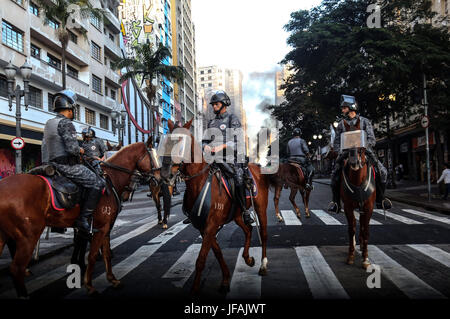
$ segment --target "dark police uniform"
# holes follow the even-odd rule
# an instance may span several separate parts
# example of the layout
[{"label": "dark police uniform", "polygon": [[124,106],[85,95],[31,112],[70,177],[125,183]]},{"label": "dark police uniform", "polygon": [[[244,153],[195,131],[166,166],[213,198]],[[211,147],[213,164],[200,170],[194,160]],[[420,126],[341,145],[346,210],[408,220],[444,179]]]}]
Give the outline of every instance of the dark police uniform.
[{"label": "dark police uniform", "polygon": [[[98,138],[89,138],[84,141],[83,140],[82,146],[85,151],[85,155],[91,158],[98,157],[98,158],[102,158],[107,150],[105,145],[103,141]],[[97,172],[100,176],[103,175],[102,169],[101,169],[99,161],[95,159],[91,159],[90,164],[95,168]]]},{"label": "dark police uniform", "polygon": [[305,176],[309,185],[312,186],[312,176],[314,172],[314,168],[310,161],[306,157],[309,151],[306,141],[298,136],[296,136],[289,140],[287,147],[287,153],[289,157],[289,161],[300,163],[302,167],[306,168]]}]

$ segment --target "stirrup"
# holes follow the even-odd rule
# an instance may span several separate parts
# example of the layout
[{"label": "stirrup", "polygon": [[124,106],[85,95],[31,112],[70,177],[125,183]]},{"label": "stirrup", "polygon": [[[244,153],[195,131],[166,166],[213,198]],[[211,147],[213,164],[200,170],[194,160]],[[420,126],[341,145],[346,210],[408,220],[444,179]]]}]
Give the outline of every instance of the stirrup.
[{"label": "stirrup", "polygon": [[307,189],[305,190],[309,190],[312,191],[314,188],[314,186],[308,183],[309,184],[306,184],[305,188]]},{"label": "stirrup", "polygon": [[244,213],[243,211],[243,219],[245,224],[250,225],[253,223],[254,223],[254,221],[249,212],[248,211],[247,209]]},{"label": "stirrup", "polygon": [[336,202],[332,201],[331,201],[328,206],[327,210],[330,212],[332,212],[338,214],[340,212],[340,208],[338,204]]},{"label": "stirrup", "polygon": [[190,224],[191,222],[190,218],[189,217],[187,218],[183,221],[183,224]]},{"label": "stirrup", "polygon": [[388,198],[384,198],[386,199],[383,199],[381,203],[376,203],[378,209],[382,209],[387,210],[392,208],[392,203]]}]

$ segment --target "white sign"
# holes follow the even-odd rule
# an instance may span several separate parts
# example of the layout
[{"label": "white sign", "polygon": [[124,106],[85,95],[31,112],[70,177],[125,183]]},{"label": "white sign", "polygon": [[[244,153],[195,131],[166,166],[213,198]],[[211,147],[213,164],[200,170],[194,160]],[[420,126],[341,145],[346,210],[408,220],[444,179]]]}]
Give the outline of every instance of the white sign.
[{"label": "white sign", "polygon": [[25,143],[23,139],[19,137],[15,137],[11,142],[11,145],[14,149],[19,150],[23,149],[25,145]]},{"label": "white sign", "polygon": [[428,116],[423,116],[421,120],[421,125],[423,128],[427,128],[429,125],[429,120]]}]

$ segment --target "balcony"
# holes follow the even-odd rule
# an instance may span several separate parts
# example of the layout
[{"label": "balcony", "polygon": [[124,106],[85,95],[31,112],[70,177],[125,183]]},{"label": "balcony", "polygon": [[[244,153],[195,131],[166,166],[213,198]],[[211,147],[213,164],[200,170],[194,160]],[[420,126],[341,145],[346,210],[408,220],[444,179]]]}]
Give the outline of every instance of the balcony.
[{"label": "balcony", "polygon": [[122,54],[120,47],[108,37],[105,37],[104,50],[105,54],[115,59],[119,59],[123,57]]},{"label": "balcony", "polygon": [[118,73],[109,68],[106,68],[105,77],[105,81],[110,84],[111,84],[115,87],[120,87],[119,81],[120,77]]},{"label": "balcony", "polygon": [[112,31],[116,34],[119,34],[121,29],[120,24],[120,22],[116,16],[115,16],[108,8],[105,13],[105,26],[106,26]]}]

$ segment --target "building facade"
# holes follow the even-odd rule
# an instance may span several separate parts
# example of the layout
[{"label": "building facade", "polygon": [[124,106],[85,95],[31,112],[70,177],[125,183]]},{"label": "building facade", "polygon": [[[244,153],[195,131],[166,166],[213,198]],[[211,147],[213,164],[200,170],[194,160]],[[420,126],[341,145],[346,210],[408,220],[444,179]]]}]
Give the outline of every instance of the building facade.
[{"label": "building facade", "polygon": [[[30,101],[28,111],[24,110],[22,101],[22,135],[26,143],[23,153],[23,161],[22,166],[25,171],[39,164],[41,159],[40,148],[42,141],[44,126],[47,120],[55,116],[52,107],[54,94],[62,89],[62,67],[66,68],[66,87],[77,93],[79,106],[74,124],[78,133],[85,127],[90,126],[95,130],[98,137],[113,142],[117,142],[117,138],[112,129],[111,111],[120,109],[120,95],[119,74],[111,68],[111,62],[121,57],[119,42],[120,25],[117,9],[119,1],[107,1],[109,6],[105,6],[107,24],[94,18],[77,21],[77,28],[69,28],[70,36],[66,56],[66,66],[61,66],[61,46],[55,33],[61,23],[56,20],[50,20],[44,24],[44,16],[37,4],[30,0],[3,0],[0,9],[0,17],[2,24],[0,51],[0,176],[6,176],[14,173],[14,154],[9,142],[15,135],[15,100],[10,111],[8,105],[7,85],[4,68],[10,61],[17,69],[27,61],[32,67],[32,75],[30,81]],[[15,82],[23,87],[19,71]],[[82,29],[86,34],[86,38],[78,31]]]}]

